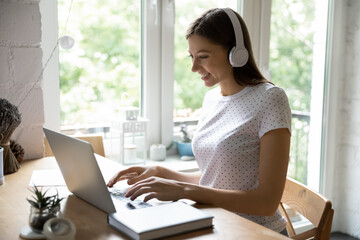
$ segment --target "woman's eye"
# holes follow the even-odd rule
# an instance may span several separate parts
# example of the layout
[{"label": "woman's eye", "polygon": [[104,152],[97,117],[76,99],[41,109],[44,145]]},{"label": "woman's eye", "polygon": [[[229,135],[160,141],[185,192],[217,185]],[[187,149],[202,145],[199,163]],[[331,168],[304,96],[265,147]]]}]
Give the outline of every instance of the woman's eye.
[{"label": "woman's eye", "polygon": [[209,56],[199,56],[200,59],[205,59]]}]

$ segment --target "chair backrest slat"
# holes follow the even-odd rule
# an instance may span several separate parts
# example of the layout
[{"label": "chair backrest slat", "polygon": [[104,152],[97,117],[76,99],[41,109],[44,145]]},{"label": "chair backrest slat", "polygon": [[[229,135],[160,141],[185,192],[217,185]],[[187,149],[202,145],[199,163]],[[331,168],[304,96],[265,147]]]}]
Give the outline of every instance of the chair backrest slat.
[{"label": "chair backrest slat", "polygon": [[[332,217],[333,211],[331,202],[325,197],[319,193],[311,189],[305,185],[295,180],[288,177],[285,186],[283,195],[281,201],[280,210],[282,210],[284,216],[290,221],[282,204],[285,204],[308,219],[315,227],[316,230],[308,233],[311,233],[318,237],[314,238],[319,240],[321,235],[326,231],[330,231],[331,227]],[[290,222],[287,226],[287,228],[291,238],[297,235],[294,235],[293,227]],[[298,239],[302,239],[303,236],[300,235]]]},{"label": "chair backrest slat", "polygon": [[[94,153],[95,153],[101,156],[105,157],[105,153],[103,141],[103,137],[100,135],[86,135],[82,136],[77,136],[74,138],[80,139],[84,141],[86,141],[90,143],[93,149]],[[45,136],[44,140],[45,148],[45,157],[54,156],[47,139]]]}]

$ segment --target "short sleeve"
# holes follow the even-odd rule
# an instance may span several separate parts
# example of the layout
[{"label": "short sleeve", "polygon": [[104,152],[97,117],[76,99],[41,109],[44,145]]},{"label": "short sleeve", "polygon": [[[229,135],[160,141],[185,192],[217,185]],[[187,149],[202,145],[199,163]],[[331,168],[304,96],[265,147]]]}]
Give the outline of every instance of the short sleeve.
[{"label": "short sleeve", "polygon": [[259,139],[266,133],[272,130],[281,128],[285,128],[289,129],[290,134],[291,132],[291,110],[289,105],[288,98],[284,90],[280,88],[276,87],[272,87],[266,91],[261,101],[261,105],[259,128],[260,129],[259,134]]}]

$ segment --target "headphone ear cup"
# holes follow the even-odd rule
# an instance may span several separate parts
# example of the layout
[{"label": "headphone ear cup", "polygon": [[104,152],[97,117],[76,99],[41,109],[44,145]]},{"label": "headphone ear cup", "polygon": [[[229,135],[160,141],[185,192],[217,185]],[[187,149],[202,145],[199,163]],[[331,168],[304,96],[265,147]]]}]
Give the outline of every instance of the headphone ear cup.
[{"label": "headphone ear cup", "polygon": [[248,51],[244,48],[237,48],[234,46],[231,50],[229,54],[229,58],[230,64],[234,67],[241,67],[245,65],[247,63],[248,59]]}]

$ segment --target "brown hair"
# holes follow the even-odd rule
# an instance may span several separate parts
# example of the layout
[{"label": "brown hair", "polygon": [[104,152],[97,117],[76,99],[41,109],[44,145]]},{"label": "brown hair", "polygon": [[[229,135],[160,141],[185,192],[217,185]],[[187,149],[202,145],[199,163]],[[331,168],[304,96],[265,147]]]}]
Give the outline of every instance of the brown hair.
[{"label": "brown hair", "polygon": [[[219,8],[215,8],[207,11],[190,25],[187,31],[186,39],[193,35],[198,35],[206,38],[215,44],[221,45],[230,52],[230,51],[236,44],[235,35],[232,23],[225,11]],[[233,72],[235,80],[239,85],[256,85],[260,83],[269,82],[261,73],[257,66],[253,55],[250,38],[246,25],[240,15],[234,11],[241,25],[244,39],[244,44],[249,54],[248,62],[242,67],[233,67]]]}]

